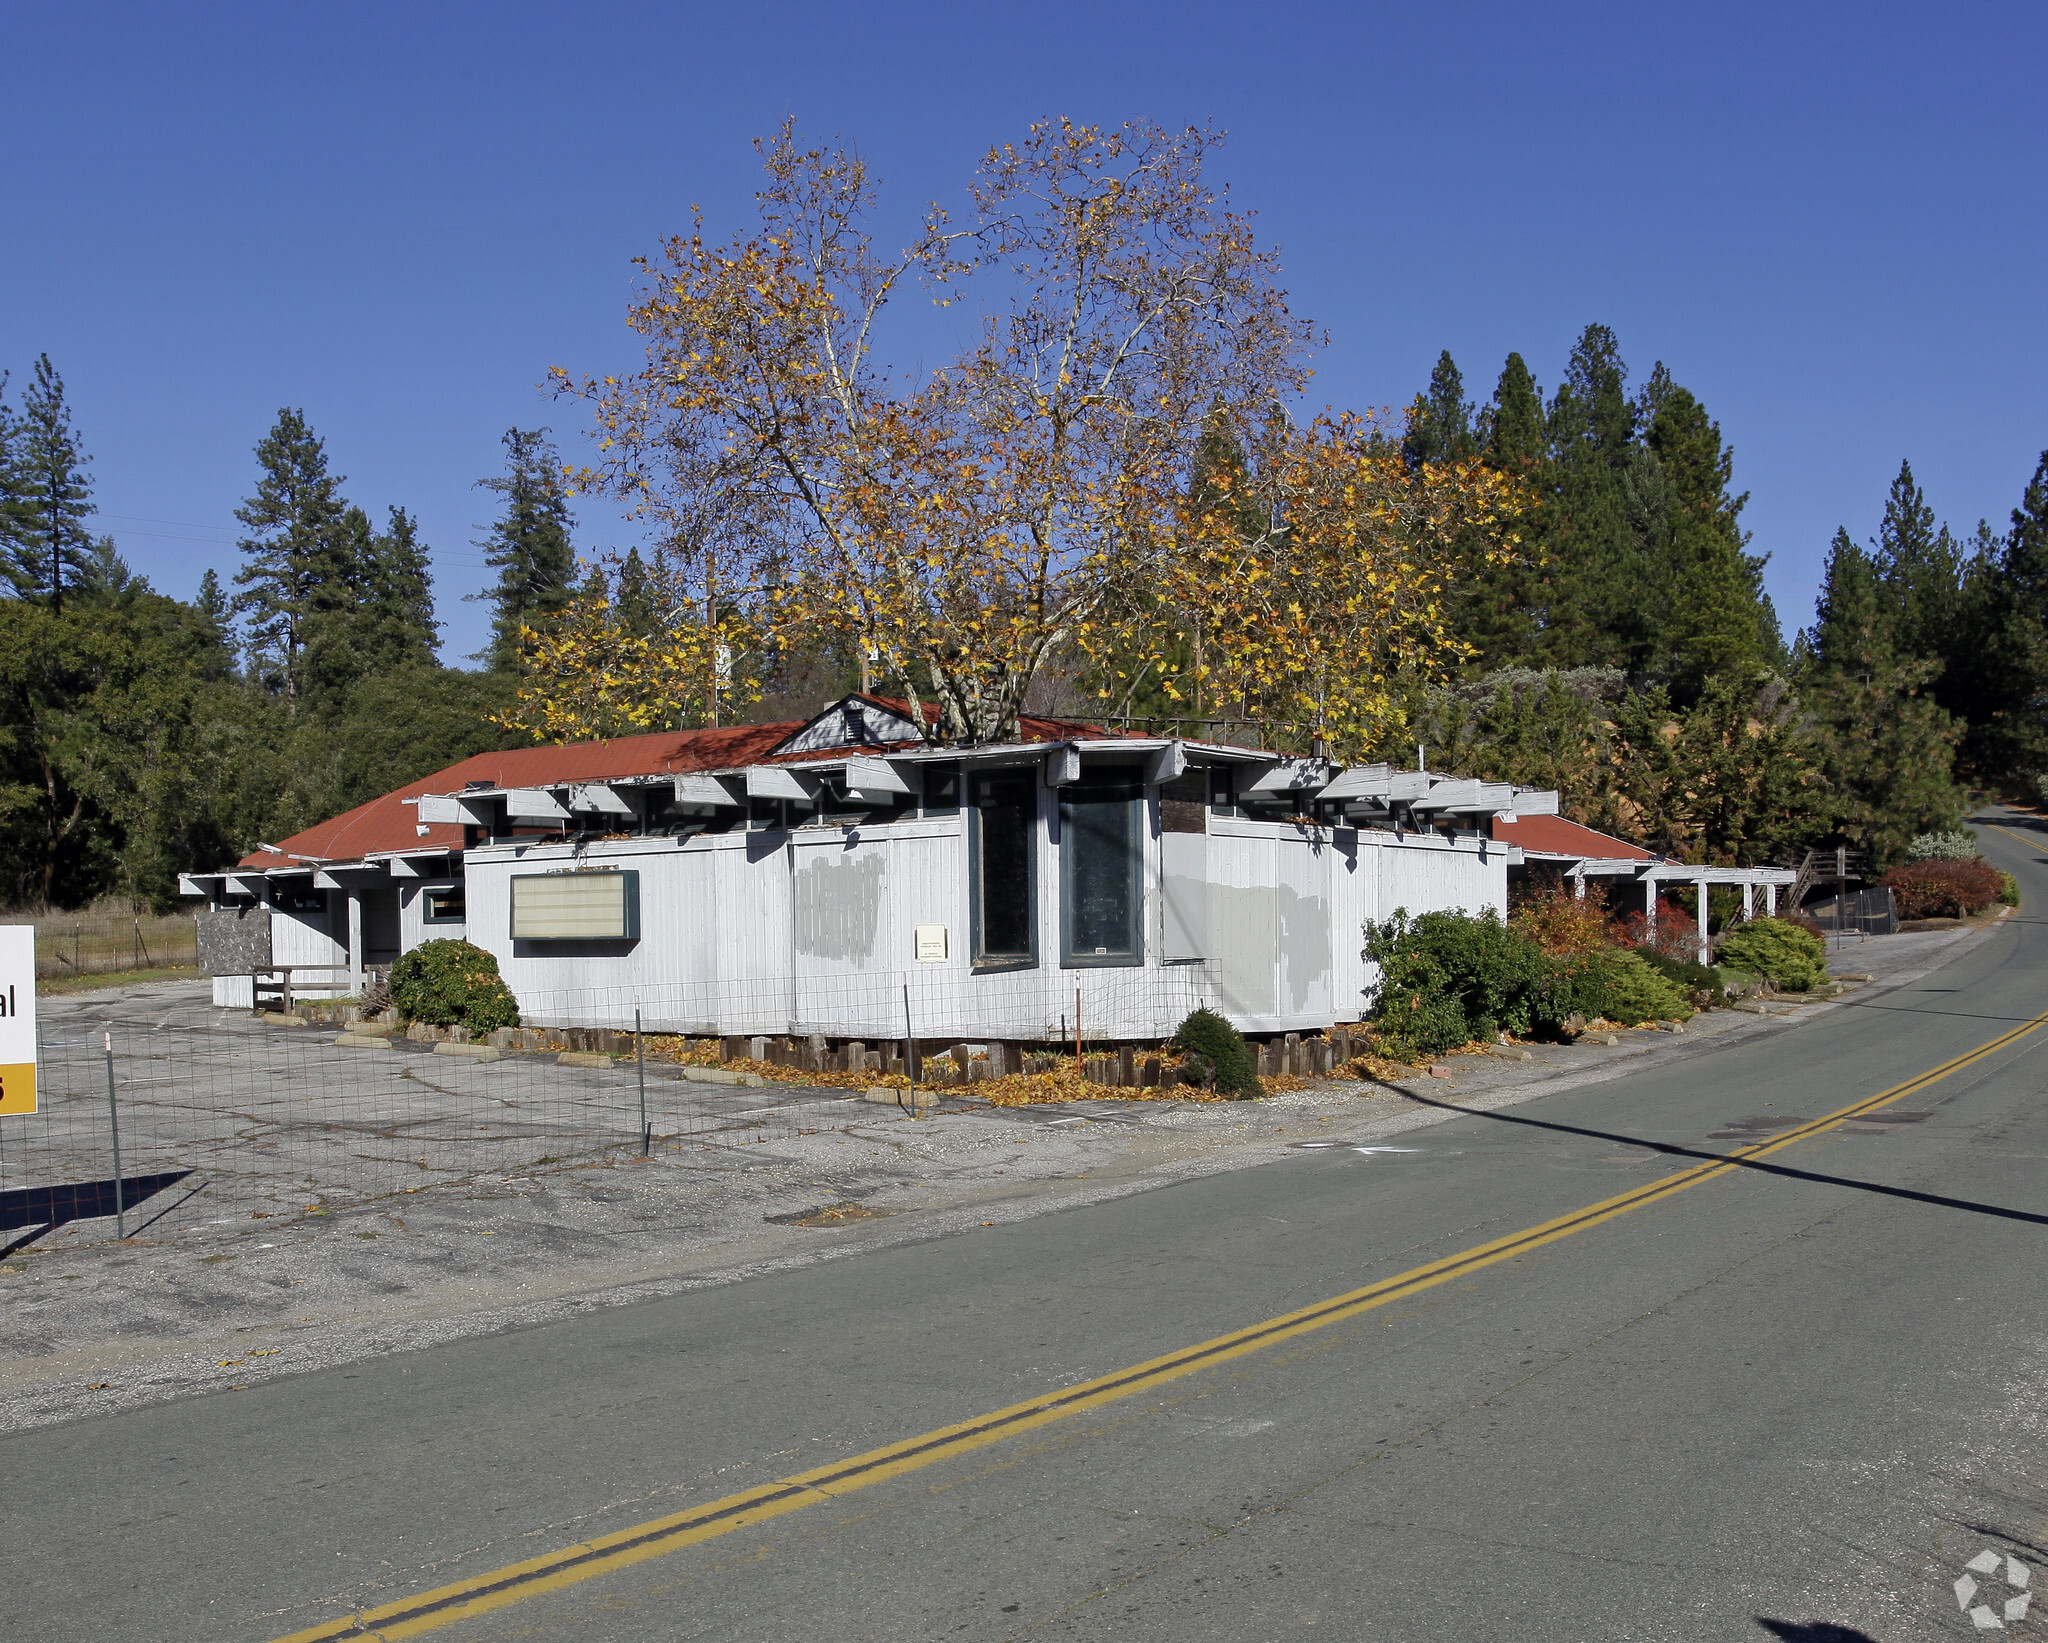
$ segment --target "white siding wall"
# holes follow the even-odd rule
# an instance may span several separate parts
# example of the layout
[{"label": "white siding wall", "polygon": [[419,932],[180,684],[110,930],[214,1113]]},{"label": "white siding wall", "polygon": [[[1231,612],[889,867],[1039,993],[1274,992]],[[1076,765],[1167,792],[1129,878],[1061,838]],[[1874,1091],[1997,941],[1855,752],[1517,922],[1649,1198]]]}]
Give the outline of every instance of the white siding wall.
[{"label": "white siding wall", "polygon": [[[1371,976],[1360,955],[1365,921],[1407,909],[1505,907],[1505,851],[1470,841],[1212,818],[1202,848],[1209,885],[1205,952],[1198,962],[1168,963],[1162,938],[1162,852],[1153,802],[1145,831],[1146,955],[1143,966],[1062,968],[1057,800],[1042,788],[1037,836],[1038,965],[977,976],[970,961],[968,817],[901,822],[863,832],[830,827],[664,840],[478,849],[467,857],[468,938],[494,953],[529,1022],[630,1025],[636,1005],[650,1028],[734,1034],[811,1034],[885,1042],[902,1037],[906,993],[920,1039],[1071,1040],[1076,1022],[1091,1042],[1166,1037],[1193,1006],[1208,1002],[1251,1032],[1304,1031],[1358,1018]],[[514,874],[557,871],[574,864],[639,872],[641,935],[637,942],[514,944],[509,939],[509,881]],[[948,949],[944,962],[916,962],[913,929],[944,925]],[[421,926],[412,912],[406,942],[455,930]]]}]

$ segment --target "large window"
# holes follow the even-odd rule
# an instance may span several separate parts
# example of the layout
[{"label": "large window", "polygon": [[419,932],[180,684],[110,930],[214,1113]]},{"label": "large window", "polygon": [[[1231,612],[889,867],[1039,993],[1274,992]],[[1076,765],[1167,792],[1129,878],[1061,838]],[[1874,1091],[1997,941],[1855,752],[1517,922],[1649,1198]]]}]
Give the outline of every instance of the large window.
[{"label": "large window", "polygon": [[1037,807],[1037,774],[1034,768],[997,770],[973,775],[970,786],[970,845],[972,956],[976,969],[1023,968],[1037,963],[1036,922],[1035,826]]},{"label": "large window", "polygon": [[1071,966],[1137,965],[1143,962],[1142,914],[1143,910],[1144,821],[1143,786],[1134,774],[1130,780],[1112,781],[1099,778],[1061,788],[1061,864],[1064,964]]},{"label": "large window", "polygon": [[638,871],[605,871],[601,870],[511,877],[511,935],[516,940],[636,940],[639,936]]}]

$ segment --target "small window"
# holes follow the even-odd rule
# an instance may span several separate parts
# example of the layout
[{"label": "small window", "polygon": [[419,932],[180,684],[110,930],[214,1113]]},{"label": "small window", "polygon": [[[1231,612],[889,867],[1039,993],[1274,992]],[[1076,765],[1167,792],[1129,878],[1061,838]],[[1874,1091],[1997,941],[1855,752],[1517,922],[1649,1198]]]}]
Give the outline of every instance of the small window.
[{"label": "small window", "polygon": [[1235,801],[1235,768],[1226,764],[1210,767],[1209,774],[1210,807],[1212,814],[1221,817],[1234,817],[1240,814]]},{"label": "small window", "polygon": [[1036,882],[1034,841],[1037,809],[1037,775],[1035,769],[1007,769],[974,775],[971,786],[970,875],[973,962],[977,969],[1024,968],[1037,963],[1035,906]]},{"label": "small window", "polygon": [[464,886],[427,888],[421,894],[423,923],[434,924],[459,923],[466,920]]},{"label": "small window", "polygon": [[1191,769],[1160,786],[1160,828],[1162,833],[1202,833],[1206,832],[1205,801],[1208,791],[1209,773],[1201,769]]},{"label": "small window", "polygon": [[327,910],[327,893],[323,890],[314,888],[308,883],[276,882],[272,888],[273,905],[280,911],[305,914],[321,914]]},{"label": "small window", "polygon": [[928,764],[923,767],[924,800],[922,814],[928,817],[949,816],[959,813],[961,773],[960,766],[950,764]]},{"label": "small window", "polygon": [[1061,866],[1064,964],[1070,967],[1127,966],[1143,963],[1142,917],[1143,895],[1144,831],[1143,787],[1139,781],[1109,782],[1094,780],[1061,789]]},{"label": "small window", "polygon": [[767,831],[784,827],[784,800],[756,796],[749,799],[747,831]]}]

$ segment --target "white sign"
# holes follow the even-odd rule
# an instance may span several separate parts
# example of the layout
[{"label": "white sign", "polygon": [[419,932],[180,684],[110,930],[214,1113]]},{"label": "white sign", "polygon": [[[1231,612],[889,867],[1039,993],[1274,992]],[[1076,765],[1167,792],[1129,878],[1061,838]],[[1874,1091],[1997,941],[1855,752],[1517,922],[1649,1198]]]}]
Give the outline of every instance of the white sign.
[{"label": "white sign", "polygon": [[34,926],[0,926],[0,1115],[32,1114],[37,1111]]},{"label": "white sign", "polygon": [[914,927],[914,957],[917,962],[946,962],[948,955],[948,927],[942,924],[923,924]]}]

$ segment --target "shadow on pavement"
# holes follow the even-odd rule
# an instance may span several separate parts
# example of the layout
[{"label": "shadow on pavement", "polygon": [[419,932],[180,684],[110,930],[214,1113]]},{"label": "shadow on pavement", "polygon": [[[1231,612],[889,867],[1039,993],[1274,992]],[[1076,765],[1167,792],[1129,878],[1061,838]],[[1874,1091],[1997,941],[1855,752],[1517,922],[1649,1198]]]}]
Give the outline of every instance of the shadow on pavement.
[{"label": "shadow on pavement", "polygon": [[1421,1105],[1464,1116],[1635,1146],[1676,1157],[1721,1163],[1736,1167],[1814,1183],[1838,1186],[1935,1206],[2047,1226],[2048,1215],[1833,1175],[1651,1139],[1537,1119],[1501,1111],[1476,1110],[1419,1094],[1402,1087],[1374,1080],[1387,1089]]},{"label": "shadow on pavement", "polygon": [[1757,1616],[1757,1623],[1773,1636],[1787,1643],[1878,1643],[1868,1632],[1824,1622],[1791,1622]]},{"label": "shadow on pavement", "polygon": [[[115,1216],[117,1208],[115,1179],[109,1178],[97,1181],[15,1189],[0,1192],[0,1232],[32,1226],[51,1229],[71,1221]],[[152,1197],[194,1173],[187,1169],[155,1174],[124,1177],[121,1183],[121,1206],[131,1213]]]}]

